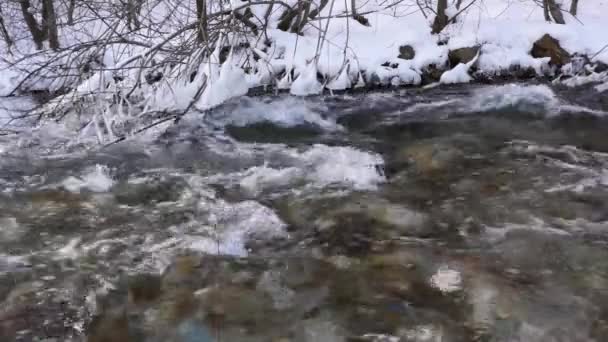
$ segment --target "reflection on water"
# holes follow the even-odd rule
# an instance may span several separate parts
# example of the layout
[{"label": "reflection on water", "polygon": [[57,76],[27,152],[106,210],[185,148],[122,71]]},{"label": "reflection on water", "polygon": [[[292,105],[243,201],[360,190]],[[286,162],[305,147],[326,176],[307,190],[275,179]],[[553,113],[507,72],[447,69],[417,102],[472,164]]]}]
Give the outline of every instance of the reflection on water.
[{"label": "reflection on water", "polygon": [[101,151],[84,153],[71,146],[49,157],[48,146],[65,146],[60,137],[29,138],[18,148],[2,140],[0,171],[0,341],[207,341],[603,341],[608,334],[608,141],[608,118],[604,118],[602,104],[588,101],[586,109],[574,100],[577,94],[556,92],[545,86],[510,85],[499,87],[444,88],[400,93],[301,99],[278,97],[236,100],[202,118],[193,113],[151,142],[113,146]]}]

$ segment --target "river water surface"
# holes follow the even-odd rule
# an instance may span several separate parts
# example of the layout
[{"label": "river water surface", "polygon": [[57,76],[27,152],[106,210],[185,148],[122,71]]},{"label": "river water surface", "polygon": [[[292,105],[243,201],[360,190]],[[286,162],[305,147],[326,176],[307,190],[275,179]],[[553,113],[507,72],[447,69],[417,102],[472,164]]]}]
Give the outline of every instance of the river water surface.
[{"label": "river water surface", "polygon": [[608,115],[608,99],[590,90],[552,89],[545,85],[510,84],[498,86],[477,86],[307,98],[276,96],[236,99],[204,115],[192,113],[170,127],[102,149],[84,149],[82,144],[69,144],[61,129],[0,140],[0,341],[155,341],[196,342],[242,341],[301,342],[368,341],[606,341],[608,337]]}]

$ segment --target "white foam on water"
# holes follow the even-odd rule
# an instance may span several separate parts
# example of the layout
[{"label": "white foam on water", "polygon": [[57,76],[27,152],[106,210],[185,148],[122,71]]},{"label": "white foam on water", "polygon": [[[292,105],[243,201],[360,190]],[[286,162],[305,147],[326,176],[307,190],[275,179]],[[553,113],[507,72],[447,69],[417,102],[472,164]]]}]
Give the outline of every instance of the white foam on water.
[{"label": "white foam on water", "polygon": [[457,104],[461,104],[463,102],[459,99],[447,99],[425,103],[415,103],[404,110],[400,113],[410,113],[418,111],[425,111],[443,107],[450,106]]},{"label": "white foam on water", "polygon": [[350,147],[332,146],[317,144],[304,151],[285,147],[278,151],[274,147],[269,147],[269,151],[280,154],[288,160],[284,167],[270,167],[266,164],[259,166],[252,167],[244,171],[227,175],[213,176],[214,179],[227,178],[237,182],[243,189],[254,195],[269,188],[300,184],[306,185],[307,187],[322,188],[329,186],[336,186],[356,190],[374,190],[386,180],[383,171],[384,162],[381,156],[371,152],[367,152]]},{"label": "white foam on water", "polygon": [[276,214],[273,210],[255,201],[246,201],[235,203],[231,203],[220,200],[212,201],[202,200],[199,204],[199,211],[204,213],[205,217],[195,218],[191,222],[167,228],[171,236],[143,247],[144,252],[149,255],[152,260],[147,261],[157,265],[158,270],[166,267],[170,262],[176,250],[190,250],[213,254],[246,257],[249,253],[246,247],[247,242],[253,240],[263,240],[287,236],[286,225]]},{"label": "white foam on water", "polygon": [[275,186],[285,186],[291,183],[295,179],[302,176],[302,170],[295,167],[290,167],[279,169],[269,167],[266,165],[252,167],[242,173],[242,177],[239,184],[242,188],[251,194],[254,195],[258,194],[262,189]]},{"label": "white foam on water", "polygon": [[[570,174],[578,176],[577,180],[565,184],[562,182],[544,190],[548,193],[566,191],[570,191],[578,193],[582,193],[589,189],[608,186],[608,154],[602,152],[586,151],[573,146],[565,146],[555,147],[536,144],[524,141],[517,141],[512,143],[513,148],[521,153],[525,153],[530,155],[545,154],[545,159],[550,160],[552,165],[557,168],[562,169]],[[564,155],[559,159],[550,156],[551,154]]]},{"label": "white foam on water", "polygon": [[82,176],[78,177],[71,176],[64,180],[61,185],[67,190],[71,192],[79,192],[85,188],[93,192],[106,192],[114,185],[114,181],[110,174],[109,168],[106,166],[97,164],[93,167],[85,171],[85,172]]},{"label": "white foam on water", "polygon": [[481,111],[481,112],[512,107],[519,107],[527,109],[541,108],[543,109],[554,108],[558,106],[559,100],[551,88],[545,85],[532,85],[506,84],[508,85],[493,86],[481,88],[474,92],[466,108],[467,111]]},{"label": "white foam on water", "polygon": [[600,83],[604,81],[608,80],[608,72],[596,73],[595,72],[588,75],[576,75],[572,77],[568,78],[564,80],[559,80],[555,82],[572,88],[584,85],[591,83]]},{"label": "white foam on water", "polygon": [[18,224],[16,218],[12,217],[0,217],[0,240],[11,241],[17,240],[27,231],[23,227]]},{"label": "white foam on water", "polygon": [[59,248],[55,252],[55,259],[76,259],[82,255],[82,251],[80,246],[82,239],[81,237],[74,237],[68,241],[65,245]]},{"label": "white foam on water", "polygon": [[608,112],[594,109],[578,105],[566,104],[562,104],[557,108],[560,114],[561,113],[580,113],[592,115],[597,116],[604,116],[608,115]]},{"label": "white foam on water", "polygon": [[487,239],[491,242],[495,243],[504,240],[509,232],[517,230],[523,230],[539,232],[547,234],[551,234],[565,236],[571,235],[571,232],[550,225],[546,222],[536,217],[532,217],[530,222],[525,224],[520,224],[510,223],[500,227],[484,226],[484,231]]},{"label": "white foam on water", "polygon": [[7,272],[10,272],[21,267],[29,266],[29,262],[27,260],[27,256],[21,256],[9,255],[0,253],[0,276]]},{"label": "white foam on water", "polygon": [[384,161],[380,155],[373,153],[366,152],[350,147],[332,147],[318,144],[309,150],[301,154],[294,155],[305,163],[307,171],[306,178],[311,181],[317,186],[322,187],[334,184],[339,184],[349,186],[356,190],[372,190],[376,189],[378,185],[386,180],[384,174],[380,171],[384,165]]},{"label": "white foam on water", "polygon": [[320,114],[323,108],[319,108],[319,105],[315,105],[310,101],[301,98],[289,97],[285,97],[271,102],[265,102],[252,98],[242,98],[235,108],[230,106],[216,110],[210,114],[211,120],[224,125],[245,126],[262,122],[270,122],[281,127],[291,127],[305,124],[315,126],[325,130],[332,131],[343,130],[342,126],[336,123],[334,119],[325,117]]},{"label": "white foam on water", "polygon": [[601,186],[608,187],[608,169],[603,169],[598,171],[594,176],[586,177],[572,184],[562,184],[549,188],[544,191],[548,193],[566,191],[571,191],[577,193],[583,193],[587,190]]}]

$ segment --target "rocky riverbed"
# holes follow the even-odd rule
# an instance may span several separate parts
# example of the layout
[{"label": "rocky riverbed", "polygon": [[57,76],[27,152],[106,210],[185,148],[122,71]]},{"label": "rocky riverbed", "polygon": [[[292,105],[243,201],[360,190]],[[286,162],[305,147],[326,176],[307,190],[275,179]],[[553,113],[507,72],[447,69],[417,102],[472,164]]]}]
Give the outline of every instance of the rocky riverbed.
[{"label": "rocky riverbed", "polygon": [[203,116],[193,113],[161,133],[96,151],[68,144],[60,135],[21,138],[18,145],[5,143],[0,159],[0,341],[173,341],[177,342],[260,341],[384,341],[603,341],[608,334],[608,139],[608,107],[605,98],[589,89],[564,89],[532,84],[508,84],[499,86],[451,87],[305,99],[285,96],[242,98],[226,104]]}]

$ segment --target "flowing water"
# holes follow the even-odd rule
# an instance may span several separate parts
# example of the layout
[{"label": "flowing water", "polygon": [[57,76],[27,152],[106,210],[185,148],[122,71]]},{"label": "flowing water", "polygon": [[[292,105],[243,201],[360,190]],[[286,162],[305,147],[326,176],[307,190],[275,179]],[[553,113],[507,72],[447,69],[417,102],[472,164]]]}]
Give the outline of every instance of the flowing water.
[{"label": "flowing water", "polygon": [[236,99],[205,115],[193,113],[166,129],[99,150],[85,150],[78,144],[68,146],[60,128],[37,136],[27,135],[18,141],[0,140],[0,341],[167,341],[176,342],[263,341],[279,342],[297,341],[606,341],[608,335],[608,122],[606,97],[588,90],[552,89],[544,85],[509,84],[498,86],[476,86],[309,98],[279,96]]}]

